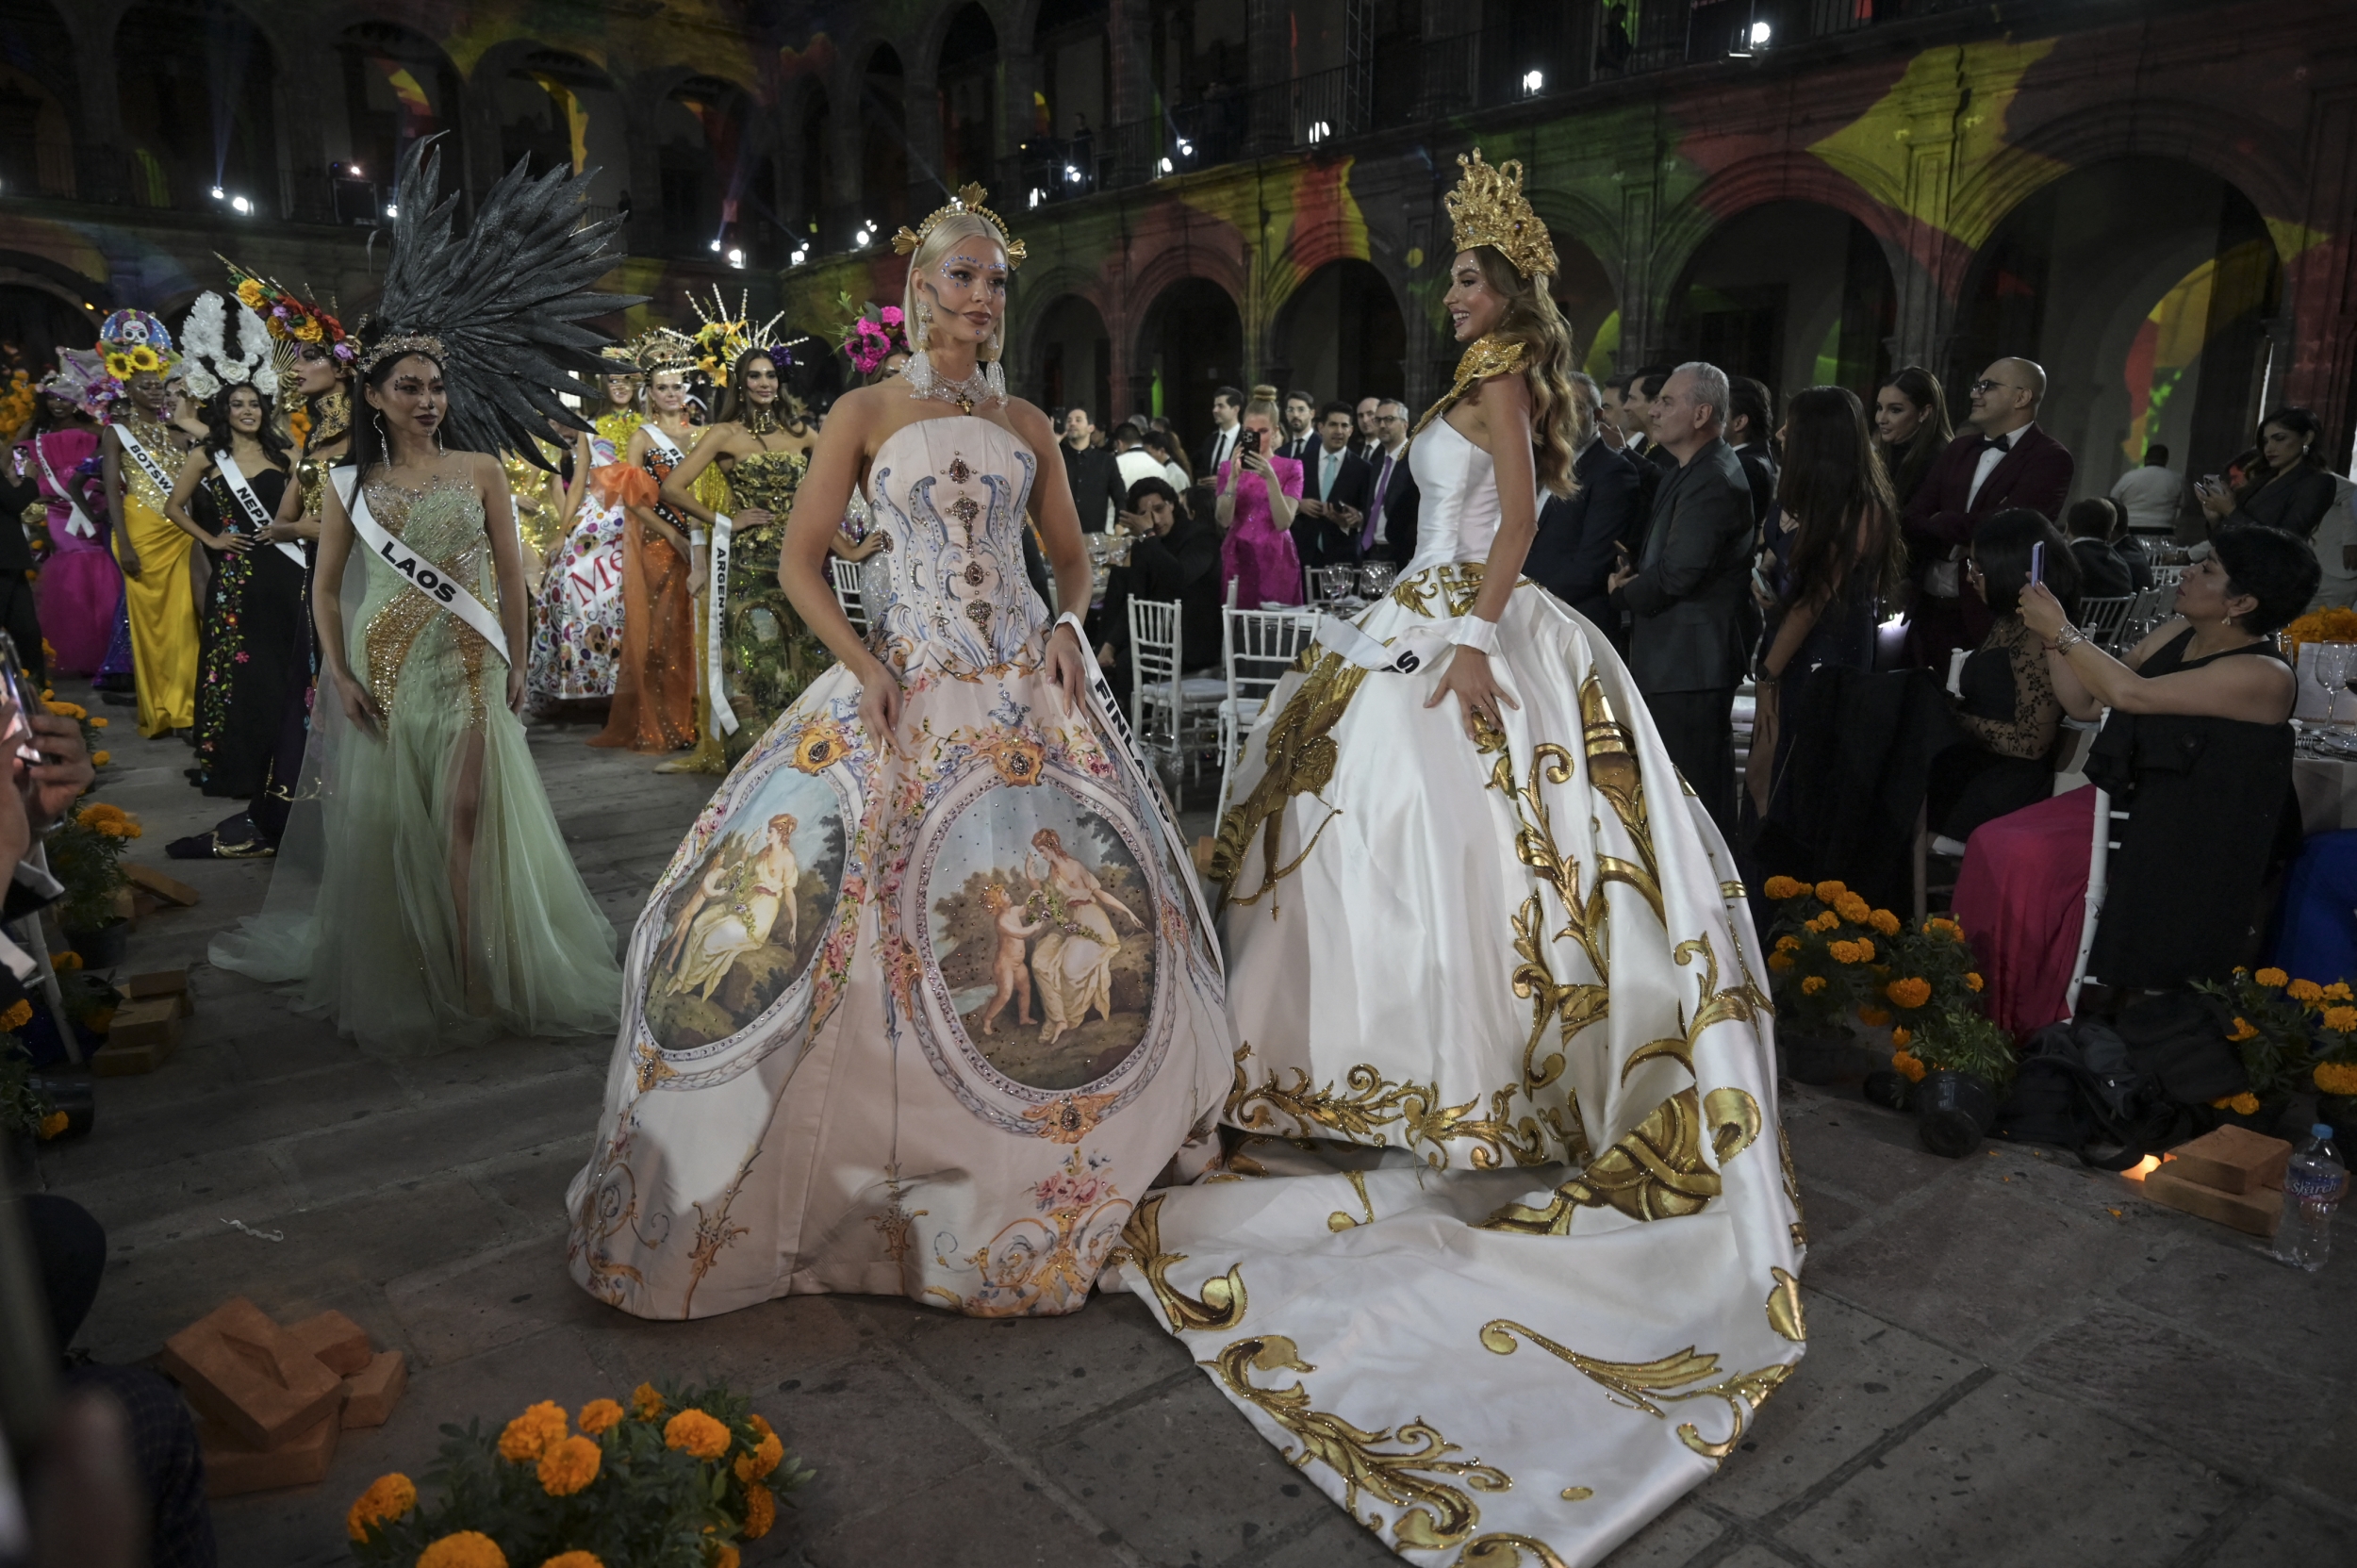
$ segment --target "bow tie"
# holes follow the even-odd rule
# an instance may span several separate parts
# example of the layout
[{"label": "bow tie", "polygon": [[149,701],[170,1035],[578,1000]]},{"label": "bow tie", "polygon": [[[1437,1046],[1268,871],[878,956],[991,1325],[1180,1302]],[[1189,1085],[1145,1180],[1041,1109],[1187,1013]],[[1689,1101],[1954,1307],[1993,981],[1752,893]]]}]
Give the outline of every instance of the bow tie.
[{"label": "bow tie", "polygon": [[1992,450],[2002,453],[2009,452],[2011,444],[2011,436],[2009,434],[1991,437],[1983,437],[1983,450]]}]

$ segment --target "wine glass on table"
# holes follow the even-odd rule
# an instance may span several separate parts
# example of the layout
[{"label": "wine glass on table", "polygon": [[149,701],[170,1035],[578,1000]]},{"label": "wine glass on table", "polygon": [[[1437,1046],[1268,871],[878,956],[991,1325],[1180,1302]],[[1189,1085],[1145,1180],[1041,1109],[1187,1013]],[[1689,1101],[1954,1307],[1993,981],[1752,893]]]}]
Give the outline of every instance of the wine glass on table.
[{"label": "wine glass on table", "polygon": [[2357,644],[2323,642],[2314,645],[2313,660],[2315,680],[2327,695],[2328,708],[2323,721],[2328,725],[2334,723],[2338,698],[2342,690],[2349,686],[2353,661],[2357,661]]}]

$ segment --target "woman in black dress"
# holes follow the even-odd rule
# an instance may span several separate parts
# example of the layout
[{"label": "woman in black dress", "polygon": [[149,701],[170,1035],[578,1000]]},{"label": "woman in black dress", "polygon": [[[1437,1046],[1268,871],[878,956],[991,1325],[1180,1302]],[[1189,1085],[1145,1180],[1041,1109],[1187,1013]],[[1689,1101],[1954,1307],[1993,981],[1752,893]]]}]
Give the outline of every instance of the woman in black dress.
[{"label": "woman in black dress", "polygon": [[2108,887],[2086,974],[2115,988],[2165,989],[2222,976],[2250,958],[2260,896],[2292,798],[2294,673],[2275,646],[2273,634],[2301,612],[2316,590],[2319,569],[2302,541],[2278,529],[2234,528],[2219,532],[2209,557],[2189,569],[2178,590],[2175,619],[2151,634],[2123,661],[2110,656],[2070,624],[2061,601],[2041,585],[2022,591],[2020,619],[2046,644],[2048,671],[2064,707],[2082,718],[2111,709],[2085,770],[2130,816],[2107,871]]},{"label": "woman in black dress", "polygon": [[2261,425],[2256,461],[2250,464],[2239,486],[2233,488],[2205,479],[2196,486],[2196,493],[2214,536],[2231,527],[2264,526],[2284,530],[2304,539],[2312,539],[2338,492],[2326,466],[2321,423],[2312,410],[2289,405],[2273,411]]},{"label": "woman in black dress", "polygon": [[166,514],[206,547],[211,568],[200,634],[194,766],[189,775],[206,794],[249,800],[260,788],[277,741],[289,686],[307,678],[304,557],[293,527],[275,520],[288,485],[288,443],[270,424],[262,393],[251,384],[237,384],[216,392],[201,408],[208,437],[186,459]]},{"label": "woman in black dress", "polygon": [[1928,371],[1911,365],[1901,369],[1877,391],[1873,413],[1877,439],[1901,515],[1927,476],[1932,463],[1954,437],[1939,383]]}]

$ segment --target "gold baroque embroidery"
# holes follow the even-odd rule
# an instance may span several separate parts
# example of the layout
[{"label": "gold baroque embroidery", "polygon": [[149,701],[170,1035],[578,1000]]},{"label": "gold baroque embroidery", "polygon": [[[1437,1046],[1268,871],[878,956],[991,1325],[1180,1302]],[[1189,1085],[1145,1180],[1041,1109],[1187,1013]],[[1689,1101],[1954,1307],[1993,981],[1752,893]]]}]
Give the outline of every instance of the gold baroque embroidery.
[{"label": "gold baroque embroidery", "polygon": [[[1308,1391],[1299,1380],[1285,1388],[1262,1388],[1251,1382],[1252,1371],[1314,1373],[1315,1366],[1301,1360],[1292,1339],[1273,1335],[1236,1341],[1208,1362],[1236,1396],[1252,1404],[1301,1444],[1300,1452],[1285,1456],[1298,1469],[1314,1460],[1331,1468],[1345,1483],[1343,1506],[1358,1519],[1357,1504],[1363,1492],[1400,1510],[1390,1529],[1402,1548],[1441,1549],[1465,1543],[1477,1524],[1480,1509],[1466,1490],[1439,1477],[1459,1476],[1472,1491],[1504,1493],[1513,1484],[1503,1471],[1475,1460],[1448,1460],[1459,1448],[1420,1417],[1394,1428],[1369,1432],[1335,1415],[1311,1409]],[[1372,1511],[1360,1522],[1379,1534],[1384,1525],[1380,1513]],[[1404,1451],[1380,1452],[1387,1444],[1409,1445]]]},{"label": "gold baroque embroidery", "polygon": [[1505,1205],[1481,1224],[1483,1229],[1528,1234],[1567,1235],[1577,1209],[1608,1207],[1645,1221],[1697,1213],[1722,1190],[1721,1177],[1702,1156],[1702,1120],[1695,1091],[1689,1088],[1665,1100],[1575,1178],[1557,1187],[1553,1199],[1541,1209],[1518,1203]]},{"label": "gold baroque embroidery", "polygon": [[1222,904],[1228,901],[1255,832],[1261,833],[1263,875],[1259,890],[1234,901],[1248,906],[1269,892],[1306,859],[1334,814],[1328,816],[1292,862],[1278,866],[1284,808],[1293,796],[1317,796],[1332,780],[1339,750],[1330,734],[1358,690],[1367,671],[1327,653],[1297,688],[1267,734],[1264,771],[1246,797],[1232,806],[1220,824],[1208,875],[1223,884]]},{"label": "gold baroque embroidery", "polygon": [[1117,1092],[1095,1096],[1068,1095],[1021,1114],[1034,1134],[1060,1144],[1079,1144],[1100,1121],[1107,1106],[1119,1097]]},{"label": "gold baroque embroidery", "polygon": [[1715,1396],[1726,1403],[1733,1420],[1732,1431],[1721,1442],[1706,1442],[1694,1423],[1680,1424],[1676,1434],[1689,1448],[1709,1460],[1722,1460],[1732,1451],[1746,1427],[1747,1411],[1755,1413],[1793,1370],[1788,1364],[1775,1364],[1752,1372],[1736,1374],[1702,1387],[1684,1387],[1718,1375],[1718,1357],[1689,1347],[1649,1362],[1623,1363],[1583,1356],[1518,1323],[1500,1318],[1483,1326],[1480,1342],[1495,1354],[1509,1355],[1518,1347],[1513,1337],[1518,1334],[1572,1365],[1630,1407],[1666,1420],[1665,1404]]},{"label": "gold baroque embroidery", "polygon": [[1775,1283],[1767,1299],[1766,1313],[1771,1326],[1779,1335],[1795,1343],[1805,1343],[1805,1314],[1797,1278],[1780,1266],[1772,1266],[1772,1271]]},{"label": "gold baroque embroidery", "polygon": [[[1525,1552],[1528,1552],[1537,1568],[1567,1568],[1566,1561],[1543,1543],[1519,1534],[1499,1533],[1479,1538],[1468,1543],[1450,1568],[1523,1568]],[[1572,1496],[1575,1491],[1585,1496],[1593,1494],[1588,1488],[1571,1488],[1563,1494],[1567,1500],[1582,1500]]]},{"label": "gold baroque embroidery", "polygon": [[[1261,1132],[1277,1132],[1272,1117],[1281,1115],[1294,1121],[1295,1136],[1326,1135],[1359,1144],[1386,1145],[1378,1130],[1397,1124],[1405,1147],[1429,1146],[1425,1161],[1436,1170],[1448,1167],[1450,1142],[1471,1141],[1468,1162],[1475,1169],[1498,1168],[1508,1157],[1522,1167],[1550,1164],[1546,1133],[1536,1117],[1512,1118],[1506,1109],[1522,1087],[1512,1084],[1493,1092],[1489,1117],[1472,1117],[1477,1099],[1453,1106],[1442,1105],[1436,1084],[1389,1081],[1371,1063],[1354,1065],[1345,1076],[1346,1094],[1328,1086],[1313,1087],[1303,1068],[1293,1068],[1289,1085],[1273,1077],[1256,1087],[1245,1082],[1240,1051],[1237,1082],[1224,1114],[1231,1125]],[[1558,1141],[1569,1144],[1559,1121],[1549,1115]]]},{"label": "gold baroque embroidery", "polygon": [[1428,619],[1440,615],[1460,617],[1471,614],[1483,582],[1484,563],[1475,561],[1436,565],[1395,583],[1390,595],[1394,603]]},{"label": "gold baroque embroidery", "polygon": [[1789,1232],[1793,1245],[1798,1248],[1806,1249],[1807,1235],[1796,1171],[1787,1132],[1780,1121],[1778,1129],[1780,1161],[1786,1196],[1792,1206],[1796,1217],[1789,1225]]},{"label": "gold baroque embroidery", "polygon": [[1738,983],[1721,990],[1717,957],[1707,933],[1679,944],[1673,953],[1680,966],[1689,966],[1699,952],[1704,965],[1700,1004],[1680,1036],[1653,1041],[1634,1051],[1624,1065],[1621,1077],[1624,1082],[1641,1063],[1662,1056],[1673,1057],[1692,1073],[1692,1051],[1704,1032],[1720,1023],[1738,1020],[1752,1021],[1773,1015],[1770,1000],[1745,970]]},{"label": "gold baroque embroidery", "polygon": [[1726,1086],[1712,1090],[1703,1099],[1705,1122],[1709,1131],[1716,1161],[1722,1169],[1756,1138],[1763,1122],[1756,1100],[1740,1087]]},{"label": "gold baroque embroidery", "polygon": [[747,1227],[731,1225],[728,1213],[762,1150],[762,1143],[756,1142],[744,1159],[714,1212],[707,1215],[701,1200],[693,1203],[699,1216],[695,1240],[690,1252],[690,1277],[680,1312],[683,1318],[692,1316],[692,1298],[701,1280],[718,1263],[720,1254],[737,1238],[750,1232]]},{"label": "gold baroque embroidery", "polygon": [[1327,1219],[1329,1231],[1338,1233],[1363,1224],[1373,1224],[1375,1217],[1363,1173],[1356,1169],[1344,1173],[1356,1193],[1364,1214],[1363,1220],[1339,1209],[1330,1213]]},{"label": "gold baroque embroidery", "polygon": [[1159,1212],[1164,1197],[1151,1197],[1132,1213],[1122,1233],[1122,1243],[1108,1261],[1129,1263],[1142,1272],[1175,1331],[1231,1331],[1240,1327],[1246,1310],[1246,1291],[1238,1266],[1204,1281],[1198,1296],[1190,1297],[1169,1283],[1167,1274],[1174,1265],[1186,1261],[1186,1255],[1162,1252],[1159,1234]]}]

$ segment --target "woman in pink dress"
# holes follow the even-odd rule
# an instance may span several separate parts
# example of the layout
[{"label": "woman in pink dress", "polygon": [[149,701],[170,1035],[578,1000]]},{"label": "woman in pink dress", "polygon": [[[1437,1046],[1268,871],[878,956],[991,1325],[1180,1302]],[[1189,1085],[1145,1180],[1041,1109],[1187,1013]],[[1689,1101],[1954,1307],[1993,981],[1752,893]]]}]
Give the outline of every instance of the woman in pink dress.
[{"label": "woman in pink dress", "polygon": [[1221,550],[1222,579],[1231,588],[1230,602],[1249,610],[1271,604],[1294,605],[1304,603],[1305,586],[1299,559],[1289,531],[1303,487],[1303,467],[1298,461],[1276,455],[1277,388],[1257,385],[1241,421],[1244,430],[1236,454],[1218,468],[1217,515],[1225,535]]},{"label": "woman in pink dress", "polygon": [[58,370],[41,381],[40,432],[25,445],[23,471],[35,482],[47,509],[46,522],[51,550],[34,585],[41,630],[56,652],[55,670],[85,676],[98,670],[105,658],[122,595],[122,573],[107,549],[103,509],[88,493],[76,470],[97,452],[96,412],[107,376],[96,355],[89,351],[62,350]]}]

